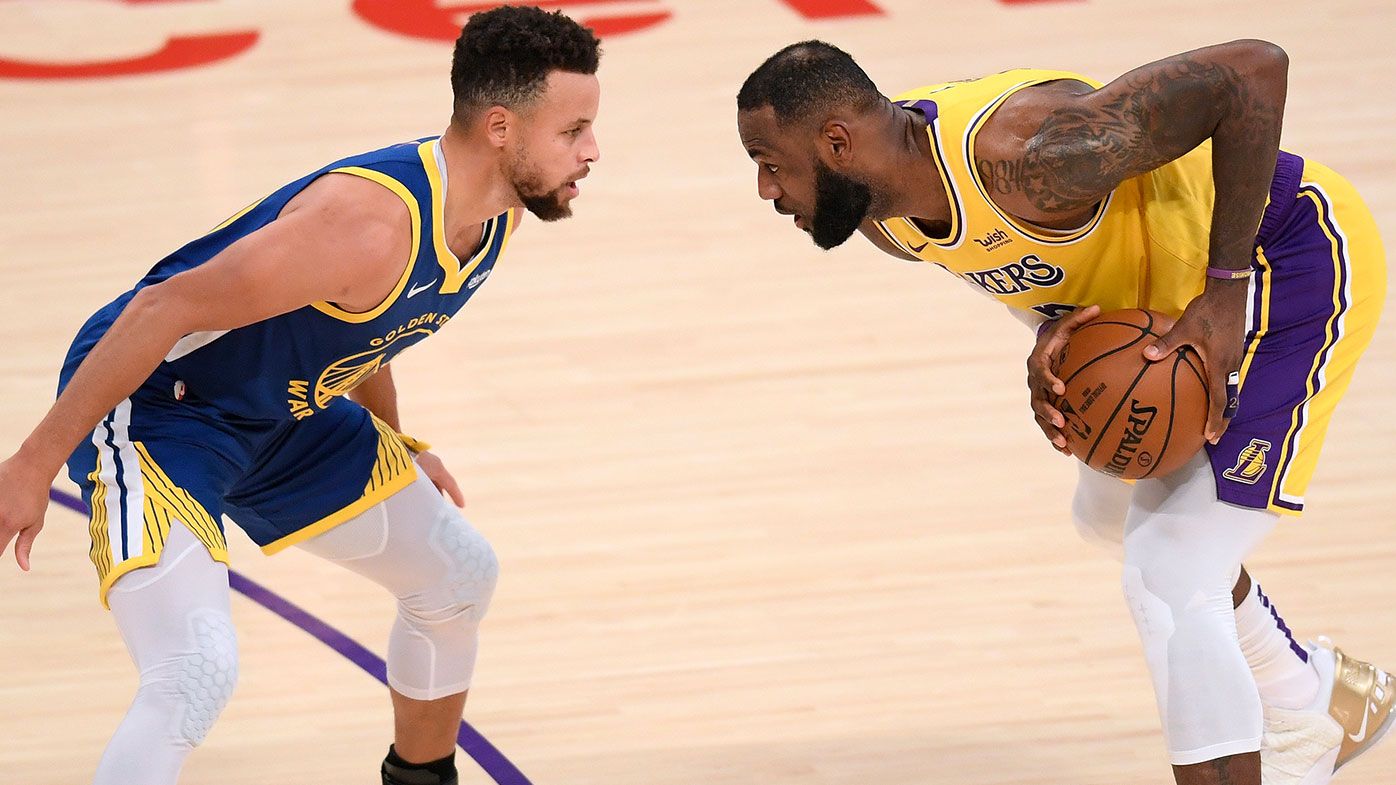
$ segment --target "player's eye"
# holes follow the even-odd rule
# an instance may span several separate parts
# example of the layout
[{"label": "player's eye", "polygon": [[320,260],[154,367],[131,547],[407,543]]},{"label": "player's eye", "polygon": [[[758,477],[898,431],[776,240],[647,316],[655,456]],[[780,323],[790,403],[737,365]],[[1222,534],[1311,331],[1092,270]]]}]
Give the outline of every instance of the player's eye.
[{"label": "player's eye", "polygon": [[773,164],[766,163],[768,164],[763,164],[763,166],[769,173],[774,174],[778,173],[779,167]]}]

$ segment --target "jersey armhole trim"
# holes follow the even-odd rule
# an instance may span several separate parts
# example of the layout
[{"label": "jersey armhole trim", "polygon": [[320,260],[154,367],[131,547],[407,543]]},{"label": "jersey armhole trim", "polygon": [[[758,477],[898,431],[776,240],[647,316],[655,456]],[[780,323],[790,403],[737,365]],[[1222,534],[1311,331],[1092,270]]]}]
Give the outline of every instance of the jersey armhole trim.
[{"label": "jersey armhole trim", "polygon": [[1077,78],[1057,76],[1052,78],[1021,82],[1009,88],[979,110],[966,127],[964,138],[964,148],[965,168],[976,189],[989,207],[1014,231],[1026,239],[1045,245],[1070,245],[1085,239],[1100,225],[1113,200],[1114,190],[1098,203],[1092,216],[1080,227],[1054,235],[1050,233],[1043,227],[1035,227],[1032,223],[1009,214],[995,202],[982,182],[975,164],[974,145],[978,132],[999,107],[1011,96],[1024,89],[1055,81],[1081,81]]},{"label": "jersey armhole trim", "polygon": [[416,265],[421,239],[421,220],[420,209],[416,199],[407,187],[397,180],[381,172],[361,167],[349,166],[334,169],[327,173],[347,174],[369,180],[383,186],[398,196],[408,208],[411,226],[411,248],[404,270],[392,290],[384,300],[371,310],[363,312],[347,311],[330,302],[323,301],[310,304],[313,308],[335,319],[350,323],[365,323],[383,314],[395,303],[405,288]]}]

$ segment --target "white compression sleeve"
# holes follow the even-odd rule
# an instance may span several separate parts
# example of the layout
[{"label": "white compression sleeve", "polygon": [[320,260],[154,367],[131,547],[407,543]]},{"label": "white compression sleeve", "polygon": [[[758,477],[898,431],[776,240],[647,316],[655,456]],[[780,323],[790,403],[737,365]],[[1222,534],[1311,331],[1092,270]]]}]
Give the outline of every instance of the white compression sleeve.
[{"label": "white compression sleeve", "polygon": [[1118,561],[1123,561],[1123,545],[1125,522],[1134,488],[1130,484],[1091,469],[1083,462],[1078,462],[1078,480],[1072,503],[1072,516],[1079,535],[1087,542],[1106,551]]},{"label": "white compression sleeve", "polygon": [[173,785],[189,752],[202,741],[228,701],[237,679],[237,644],[230,614],[227,566],[213,560],[205,548],[181,523],[173,522],[158,564],[120,577],[107,595],[115,620],[140,675],[136,696],[100,760],[93,785]]},{"label": "white compression sleeve", "polygon": [[442,496],[422,472],[411,485],[353,519],[303,543],[300,547],[361,575],[388,589],[398,600],[398,616],[390,636],[387,661],[389,685],[400,694],[416,700],[432,700],[466,691],[470,685],[478,646],[478,629],[493,593],[499,567],[489,543]]},{"label": "white compression sleeve", "polygon": [[1165,478],[1137,482],[1126,522],[1124,591],[1142,641],[1154,684],[1171,760],[1176,765],[1187,765],[1259,749],[1262,732],[1262,713],[1257,688],[1238,641],[1231,593],[1240,563],[1276,525],[1277,516],[1267,511],[1230,506],[1217,500],[1213,472],[1205,454],[1200,454],[1181,470]]}]

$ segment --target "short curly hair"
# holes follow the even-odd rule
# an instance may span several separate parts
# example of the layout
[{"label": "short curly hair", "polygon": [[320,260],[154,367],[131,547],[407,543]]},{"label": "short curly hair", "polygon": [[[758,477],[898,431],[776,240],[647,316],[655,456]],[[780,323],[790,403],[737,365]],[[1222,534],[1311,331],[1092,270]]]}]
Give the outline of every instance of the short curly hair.
[{"label": "short curly hair", "polygon": [[883,99],[875,84],[847,52],[823,41],[810,40],[788,45],[763,62],[747,79],[738,93],[738,108],[742,111],[752,111],[771,106],[779,123],[785,124],[823,119],[834,108],[847,108],[862,111],[870,109]]},{"label": "short curly hair", "polygon": [[525,107],[541,93],[551,71],[596,74],[600,56],[599,42],[593,32],[560,12],[547,12],[532,6],[506,6],[471,15],[455,44],[451,74],[455,115],[462,116],[496,105],[512,108]]}]

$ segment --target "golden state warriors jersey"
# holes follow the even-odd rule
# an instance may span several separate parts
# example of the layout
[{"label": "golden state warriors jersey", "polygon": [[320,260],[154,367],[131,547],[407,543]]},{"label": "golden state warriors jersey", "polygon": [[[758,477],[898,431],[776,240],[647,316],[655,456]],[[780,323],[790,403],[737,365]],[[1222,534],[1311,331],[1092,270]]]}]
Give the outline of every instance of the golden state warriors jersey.
[{"label": "golden state warriors jersey", "polygon": [[[206,262],[239,239],[274,221],[286,204],[317,177],[334,172],[365,178],[380,184],[401,198],[409,211],[412,235],[409,261],[388,298],[369,312],[349,312],[323,301],[235,330],[190,334],[177,343],[154,378],[178,379],[175,397],[197,399],[238,420],[261,421],[311,418],[410,346],[435,333],[451,319],[490,274],[518,219],[517,211],[510,210],[485,222],[478,250],[468,259],[458,259],[446,244],[443,221],[447,174],[437,138],[426,138],[343,159],[295,181],[246,208],[203,237],[188,244],[161,260],[137,285],[94,315],[79,335],[78,343],[96,344],[136,291]],[[75,344],[75,355],[85,354],[85,347]]]},{"label": "golden state warriors jersey", "polygon": [[1074,307],[1095,304],[1106,310],[1144,306],[1176,317],[1203,288],[1214,194],[1209,142],[1161,168],[1122,183],[1097,208],[1087,223],[1069,232],[1032,226],[997,207],[988,194],[992,185],[981,178],[1004,175],[988,170],[981,172],[974,159],[975,138],[993,112],[1018,90],[1056,80],[1076,80],[1099,88],[1101,83],[1071,72],[1021,69],[977,79],[917,88],[892,100],[922,112],[927,120],[932,152],[950,201],[951,227],[948,237],[927,237],[909,218],[892,218],[877,226],[903,252],[947,269],[979,290],[1013,307],[1055,318]]}]

